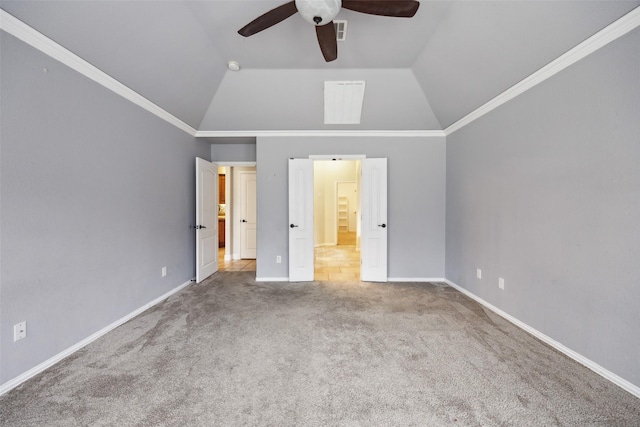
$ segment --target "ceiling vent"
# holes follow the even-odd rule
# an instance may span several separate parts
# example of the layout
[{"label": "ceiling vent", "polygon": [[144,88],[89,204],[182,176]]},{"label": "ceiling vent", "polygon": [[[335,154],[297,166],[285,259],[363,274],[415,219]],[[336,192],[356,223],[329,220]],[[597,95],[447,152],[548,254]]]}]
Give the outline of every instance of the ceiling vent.
[{"label": "ceiling vent", "polygon": [[324,108],[324,124],[359,124],[361,119],[363,100],[365,88],[365,81],[324,81],[324,93],[325,97]]},{"label": "ceiling vent", "polygon": [[337,41],[346,41],[347,31],[347,21],[345,20],[333,20],[335,29],[336,31],[336,35]]}]

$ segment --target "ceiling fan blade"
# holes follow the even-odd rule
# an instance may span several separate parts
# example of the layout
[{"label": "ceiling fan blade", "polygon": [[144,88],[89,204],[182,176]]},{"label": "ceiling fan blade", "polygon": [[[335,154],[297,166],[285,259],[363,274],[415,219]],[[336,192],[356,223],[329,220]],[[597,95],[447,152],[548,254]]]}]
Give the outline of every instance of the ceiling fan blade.
[{"label": "ceiling fan blade", "polygon": [[288,18],[297,12],[297,9],[295,5],[295,1],[291,1],[271,10],[260,16],[248,24],[237,32],[244,37],[248,37],[266,29]]},{"label": "ceiling fan blade", "polygon": [[413,17],[419,8],[420,2],[413,0],[342,0],[342,7],[351,10],[363,13],[382,16],[401,17]]},{"label": "ceiling fan blade", "polygon": [[331,62],[337,58],[337,42],[335,26],[332,20],[331,22],[325,25],[320,26],[316,26],[316,31],[317,37],[321,50],[326,62]]}]

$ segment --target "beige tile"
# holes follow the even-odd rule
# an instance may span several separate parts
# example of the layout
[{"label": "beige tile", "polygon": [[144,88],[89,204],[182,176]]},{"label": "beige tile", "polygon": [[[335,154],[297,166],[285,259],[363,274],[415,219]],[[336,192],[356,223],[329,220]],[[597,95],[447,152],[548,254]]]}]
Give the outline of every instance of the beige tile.
[{"label": "beige tile", "polygon": [[224,248],[220,248],[218,252],[219,270],[222,271],[256,271],[256,260],[249,259],[235,260],[224,260]]},{"label": "beige tile", "polygon": [[314,276],[314,280],[317,281],[329,281],[329,274],[327,273],[315,273]]},{"label": "beige tile", "polygon": [[322,281],[333,280],[338,281],[358,281],[360,270],[360,252],[355,250],[355,245],[340,245],[336,246],[325,246],[315,248],[315,281]]}]

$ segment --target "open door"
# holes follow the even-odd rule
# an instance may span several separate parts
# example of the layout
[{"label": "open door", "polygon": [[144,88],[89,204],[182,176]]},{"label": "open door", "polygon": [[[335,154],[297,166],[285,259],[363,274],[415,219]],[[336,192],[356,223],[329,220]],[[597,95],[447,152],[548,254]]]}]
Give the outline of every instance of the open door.
[{"label": "open door", "polygon": [[218,195],[218,166],[200,158],[196,158],[196,223],[195,227],[196,231],[196,282],[199,283],[218,270],[218,220],[217,215],[218,211],[217,207]]},{"label": "open door", "polygon": [[362,207],[361,211],[362,217],[361,244],[361,281],[387,282],[387,232],[388,228],[387,217],[387,158],[380,159],[362,159],[361,199]]},{"label": "open door", "polygon": [[256,225],[257,221],[256,196],[256,171],[240,171],[240,187],[241,209],[240,236],[240,255],[241,259],[256,259],[257,249],[256,244],[257,240]]},{"label": "open door", "polygon": [[304,281],[314,281],[314,238],[313,197],[314,192],[313,171],[313,159],[289,159],[289,281],[293,282]]}]

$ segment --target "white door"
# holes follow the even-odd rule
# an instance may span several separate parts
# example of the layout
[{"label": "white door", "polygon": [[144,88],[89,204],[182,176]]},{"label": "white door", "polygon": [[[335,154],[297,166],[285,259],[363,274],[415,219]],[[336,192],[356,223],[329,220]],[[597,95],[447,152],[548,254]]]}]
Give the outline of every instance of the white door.
[{"label": "white door", "polygon": [[218,270],[218,220],[217,215],[218,211],[217,207],[218,195],[218,166],[200,158],[196,158],[196,272],[196,282],[199,283]]},{"label": "white door", "polygon": [[387,282],[387,232],[388,228],[387,217],[387,158],[381,159],[362,159],[361,199],[362,207],[361,261],[361,280],[366,281]]},{"label": "white door", "polygon": [[289,281],[293,282],[304,281],[313,281],[314,275],[314,238],[313,201],[314,188],[313,175],[313,159],[289,159]]},{"label": "white door", "polygon": [[241,218],[240,229],[241,242],[240,253],[242,259],[256,259],[256,179],[256,172],[241,171],[240,176]]}]

